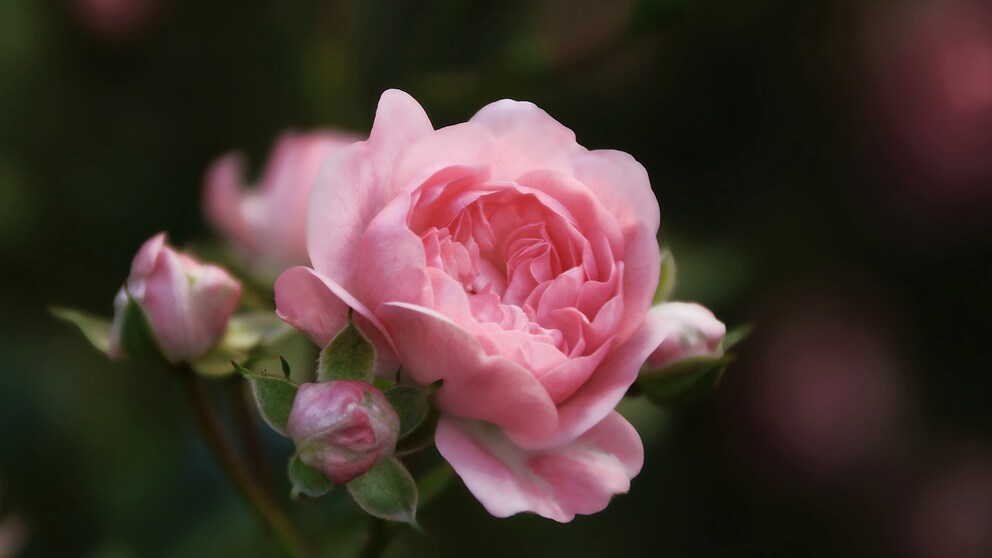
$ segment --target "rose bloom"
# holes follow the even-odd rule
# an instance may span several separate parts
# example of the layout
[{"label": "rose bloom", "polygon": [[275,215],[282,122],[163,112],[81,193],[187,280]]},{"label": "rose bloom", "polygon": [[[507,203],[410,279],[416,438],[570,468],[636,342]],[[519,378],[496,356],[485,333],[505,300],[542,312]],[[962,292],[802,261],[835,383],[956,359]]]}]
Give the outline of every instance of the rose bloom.
[{"label": "rose bloom", "polygon": [[293,266],[307,264],[306,231],[307,201],[313,184],[328,156],[360,139],[345,133],[323,131],[304,134],[286,132],[278,138],[258,184],[249,188],[244,185],[244,161],[238,153],[230,153],[216,160],[207,172],[204,191],[204,207],[208,220],[231,244],[257,277],[271,281],[281,272]]},{"label": "rose bloom", "polygon": [[223,337],[229,320],[236,308],[241,294],[241,285],[219,266],[201,263],[190,255],[175,249],[167,244],[165,233],[159,233],[144,243],[134,258],[128,279],[115,298],[115,315],[110,337],[109,356],[114,359],[124,356],[121,339],[124,318],[129,300],[134,301],[142,310],[162,355],[171,362],[189,362],[203,355]]},{"label": "rose bloom", "polygon": [[435,438],[439,450],[490,514],[503,517],[527,510],[563,522],[604,509],[613,494],[625,492],[643,464],[643,448],[637,433],[614,409],[647,357],[664,339],[663,323],[647,315],[660,272],[659,209],[644,168],[625,152],[588,150],[577,144],[573,132],[531,103],[502,100],[486,106],[469,121],[435,130],[417,102],[401,91],[384,92],[369,139],[335,153],[314,189],[309,205],[308,247],[313,269],[298,266],[279,277],[275,287],[279,315],[324,347],[347,322],[347,308],[354,308],[356,323],[377,346],[377,374],[394,375],[400,361],[405,375],[422,386],[443,380],[433,399],[442,413]]}]

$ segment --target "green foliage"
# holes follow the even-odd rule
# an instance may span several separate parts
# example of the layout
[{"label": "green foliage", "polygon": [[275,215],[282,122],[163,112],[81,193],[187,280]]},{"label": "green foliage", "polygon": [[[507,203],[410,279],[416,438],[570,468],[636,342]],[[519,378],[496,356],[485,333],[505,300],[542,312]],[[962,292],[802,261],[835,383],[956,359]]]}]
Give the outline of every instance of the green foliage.
[{"label": "green foliage", "polygon": [[308,497],[315,498],[325,495],[334,488],[334,484],[322,473],[308,466],[300,460],[298,454],[294,454],[289,460],[287,468],[288,475],[292,486],[291,491],[291,498],[298,499],[301,494]]},{"label": "green foliage", "polygon": [[354,324],[349,313],[348,325],[334,338],[328,346],[321,351],[318,363],[318,381],[322,382],[334,380],[353,380],[370,381],[375,360],[375,350],[371,343]]},{"label": "green foliage", "polygon": [[100,351],[106,354],[109,348],[109,342],[111,326],[111,321],[83,312],[69,308],[55,307],[51,307],[50,311],[52,315],[77,327],[91,344]]},{"label": "green foliage", "polygon": [[291,412],[298,388],[295,383],[284,377],[280,377],[254,372],[234,362],[234,369],[249,382],[257,407],[264,421],[272,428],[284,436],[288,436],[287,423]]},{"label": "green foliage", "polygon": [[428,390],[408,385],[393,385],[382,392],[400,417],[400,426],[399,439],[404,438],[413,432],[423,423],[429,412],[430,406],[428,399],[429,395]]},{"label": "green foliage", "polygon": [[419,529],[415,519],[418,500],[418,492],[416,483],[408,471],[396,458],[390,457],[379,462],[363,475],[347,483],[348,490],[357,504],[370,515],[387,520],[407,523]]}]

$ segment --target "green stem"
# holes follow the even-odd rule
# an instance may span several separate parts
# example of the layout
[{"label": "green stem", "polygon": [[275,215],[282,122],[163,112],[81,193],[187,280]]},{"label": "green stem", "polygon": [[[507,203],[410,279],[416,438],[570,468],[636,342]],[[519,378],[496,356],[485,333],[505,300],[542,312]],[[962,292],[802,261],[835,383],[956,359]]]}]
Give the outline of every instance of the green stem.
[{"label": "green stem", "polygon": [[232,381],[227,382],[228,393],[231,402],[233,418],[244,450],[248,459],[248,463],[254,465],[255,478],[271,495],[271,472],[267,464],[262,444],[253,420],[252,414],[247,401],[245,390],[246,384],[239,378],[232,378]]},{"label": "green stem", "polygon": [[186,365],[179,370],[179,376],[192,407],[197,426],[201,435],[217,462],[239,490],[243,496],[270,528],[287,554],[295,558],[308,558],[314,556],[292,524],[279,508],[260,487],[239,461],[210,405],[202,378]]}]

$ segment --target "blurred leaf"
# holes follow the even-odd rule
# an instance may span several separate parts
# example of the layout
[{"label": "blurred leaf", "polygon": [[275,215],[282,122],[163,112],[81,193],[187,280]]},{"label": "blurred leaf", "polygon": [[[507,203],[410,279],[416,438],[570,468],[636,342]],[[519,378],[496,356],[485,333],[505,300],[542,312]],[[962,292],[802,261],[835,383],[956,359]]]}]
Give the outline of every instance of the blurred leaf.
[{"label": "blurred leaf", "polygon": [[379,462],[363,475],[349,482],[346,487],[358,505],[369,514],[382,519],[407,523],[419,529],[415,519],[418,497],[417,486],[409,472],[396,458],[390,457]]},{"label": "blurred leaf", "polygon": [[121,324],[121,350],[129,358],[155,360],[160,360],[164,358],[144,312],[138,304],[128,294],[128,301],[124,311],[124,316]]},{"label": "blurred leaf", "polygon": [[383,392],[388,401],[396,411],[400,419],[400,426],[399,439],[403,438],[410,434],[422,424],[427,416],[431,406],[428,401],[428,391],[414,386],[404,385],[394,385]]},{"label": "blurred leaf", "polygon": [[658,405],[667,408],[676,408],[684,406],[695,401],[718,384],[727,365],[733,358],[725,355],[717,357],[704,356],[686,359],[657,370],[650,370],[642,372],[635,385],[652,401]]},{"label": "blurred leaf", "polygon": [[375,351],[371,343],[354,324],[349,313],[349,323],[331,342],[326,348],[321,351],[318,363],[318,381],[322,382],[334,380],[353,380],[370,381],[375,358]]},{"label": "blurred leaf", "polygon": [[455,476],[453,468],[447,462],[443,462],[438,466],[425,474],[417,481],[417,485],[419,497],[418,509],[422,510],[427,507],[434,498],[444,491],[445,488],[450,485]]},{"label": "blurred leaf", "polygon": [[676,266],[674,258],[670,250],[666,248],[661,255],[661,265],[658,284],[653,301],[654,304],[658,304],[668,299],[674,290],[676,283]]},{"label": "blurred leaf", "polygon": [[286,378],[257,373],[247,369],[235,362],[234,366],[236,371],[244,377],[250,384],[256,405],[262,417],[269,426],[284,436],[288,436],[287,427],[288,420],[298,388],[296,384]]},{"label": "blurred leaf", "polygon": [[308,466],[300,460],[298,454],[294,454],[289,460],[287,469],[289,478],[292,486],[291,491],[291,496],[295,501],[301,494],[311,498],[316,498],[325,495],[334,488],[334,484],[320,472]]},{"label": "blurred leaf", "polygon": [[749,336],[754,326],[747,324],[737,327],[728,332],[725,336],[722,343],[722,347],[725,353],[726,352],[733,348],[742,341]]},{"label": "blurred leaf", "polygon": [[57,307],[51,307],[50,311],[52,315],[64,321],[75,325],[92,345],[102,352],[106,354],[109,348],[109,342],[111,326],[111,321],[98,317],[73,309]]}]

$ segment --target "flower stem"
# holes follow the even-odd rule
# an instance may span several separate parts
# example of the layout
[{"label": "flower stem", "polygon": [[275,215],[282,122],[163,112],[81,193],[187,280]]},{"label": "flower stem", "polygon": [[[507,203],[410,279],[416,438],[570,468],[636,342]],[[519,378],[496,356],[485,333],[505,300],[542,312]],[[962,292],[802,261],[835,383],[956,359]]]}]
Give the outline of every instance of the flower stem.
[{"label": "flower stem", "polygon": [[197,426],[200,433],[215,459],[243,496],[269,527],[286,553],[295,558],[308,558],[315,556],[304,543],[303,539],[286,516],[260,486],[238,459],[210,405],[203,379],[186,365],[179,369],[179,376],[191,405]]},{"label": "flower stem", "polygon": [[253,466],[256,480],[265,488],[267,493],[271,495],[271,473],[266,461],[260,437],[254,423],[252,414],[247,402],[245,389],[246,385],[240,378],[232,377],[226,384],[231,404],[231,408],[235,424],[244,450],[248,459],[248,463]]}]

